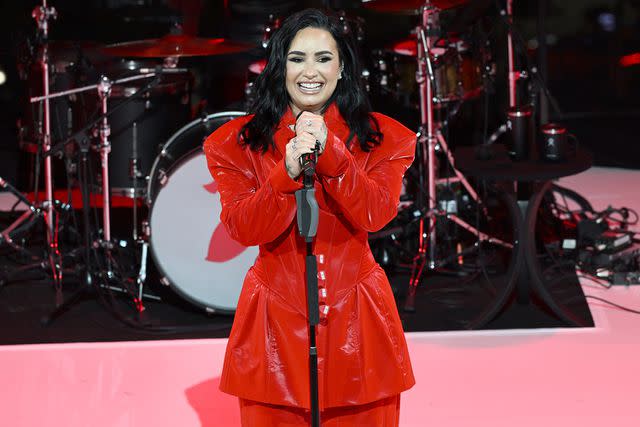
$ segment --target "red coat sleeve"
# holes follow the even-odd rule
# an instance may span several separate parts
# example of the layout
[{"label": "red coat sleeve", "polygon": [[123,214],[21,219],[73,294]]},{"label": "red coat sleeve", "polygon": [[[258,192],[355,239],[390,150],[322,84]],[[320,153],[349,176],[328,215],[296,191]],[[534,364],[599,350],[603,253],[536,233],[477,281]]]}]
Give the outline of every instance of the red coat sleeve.
[{"label": "red coat sleeve", "polygon": [[288,177],[283,160],[279,160],[269,172],[264,182],[259,183],[254,165],[261,162],[253,162],[251,156],[260,156],[260,153],[252,153],[248,147],[240,146],[237,141],[238,130],[241,125],[230,122],[217,130],[207,138],[204,144],[204,150],[211,175],[218,186],[222,208],[220,219],[233,239],[246,246],[260,245],[273,241],[287,229],[293,220],[296,212],[296,205],[294,193],[302,185]]},{"label": "red coat sleeve", "polygon": [[325,149],[318,161],[316,171],[325,189],[338,204],[345,215],[354,226],[372,232],[379,230],[396,216],[402,184],[403,175],[413,161],[415,153],[416,135],[400,124],[385,117],[384,120],[392,122],[382,128],[383,136],[381,144],[373,149],[366,166],[362,167],[357,164],[353,155],[336,135],[329,130]]}]

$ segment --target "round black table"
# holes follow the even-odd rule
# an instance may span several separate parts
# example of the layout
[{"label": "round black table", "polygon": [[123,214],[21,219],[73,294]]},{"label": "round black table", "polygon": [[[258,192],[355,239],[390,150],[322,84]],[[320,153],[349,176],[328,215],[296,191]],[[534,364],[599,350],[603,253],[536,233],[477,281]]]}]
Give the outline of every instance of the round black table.
[{"label": "round black table", "polygon": [[568,323],[581,326],[581,320],[564,311],[544,286],[540,266],[531,261],[536,256],[526,256],[535,252],[535,230],[537,213],[544,196],[551,186],[554,179],[577,174],[590,168],[593,161],[591,153],[583,148],[577,148],[574,154],[563,161],[553,162],[538,160],[513,161],[509,156],[505,146],[500,144],[469,147],[461,147],[455,150],[456,168],[467,176],[493,181],[514,181],[518,187],[532,183],[530,193],[525,195],[519,191],[517,203],[520,209],[514,210],[520,213],[523,225],[520,229],[518,251],[515,256],[520,257],[522,270],[513,274],[518,274],[516,285],[518,303],[529,304],[529,290],[534,291],[558,317]]}]

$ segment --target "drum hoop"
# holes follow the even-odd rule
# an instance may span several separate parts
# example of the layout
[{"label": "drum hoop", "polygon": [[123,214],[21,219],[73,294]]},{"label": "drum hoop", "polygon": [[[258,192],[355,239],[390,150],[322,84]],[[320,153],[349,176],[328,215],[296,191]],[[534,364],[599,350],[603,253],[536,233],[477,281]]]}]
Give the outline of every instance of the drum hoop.
[{"label": "drum hoop", "polygon": [[[231,116],[233,118],[241,117],[247,115],[247,113],[242,111],[225,111],[209,114],[205,117],[202,117],[192,121],[179,129],[172,135],[162,147],[161,151],[156,157],[149,172],[149,180],[147,184],[146,199],[147,206],[151,208],[153,206],[152,189],[159,164],[175,141],[184,133],[196,126],[221,117]],[[184,157],[190,156],[194,151],[190,151],[183,156]],[[183,159],[177,159],[176,164]],[[172,166],[173,169],[176,166]]]},{"label": "drum hoop", "polygon": [[[151,197],[151,192],[152,178],[156,175],[156,170],[165,150],[169,147],[185,132],[196,126],[221,117],[231,116],[232,118],[244,116],[247,112],[235,111],[229,111],[210,114],[205,117],[194,120],[181,128],[172,135],[163,146],[160,154],[156,157],[149,175],[149,181],[147,189],[147,201],[149,208],[149,244],[150,254],[159,273],[162,278],[167,281],[167,285],[182,298],[196,307],[200,308],[204,308],[207,313],[214,314],[232,315],[236,309],[217,307],[208,302],[195,297],[189,293],[173,280],[170,273],[163,267],[155,247],[153,230],[151,224],[154,211],[154,201]],[[167,173],[174,170],[193,158],[202,153],[202,148],[199,147],[189,151],[173,162]]]},{"label": "drum hoop", "polygon": [[[208,314],[214,314],[231,315],[235,313],[235,309],[219,307],[214,305],[210,302],[196,297],[188,292],[173,279],[171,273],[165,269],[157,252],[154,240],[154,234],[151,228],[151,221],[153,214],[153,210],[149,211],[149,221],[150,233],[148,237],[149,243],[150,254],[161,278],[161,281],[165,281],[165,284],[170,287],[172,291],[176,293],[182,298],[194,306],[199,308],[203,308]],[[199,149],[195,149],[181,157],[180,161],[175,163],[171,168],[176,168],[193,158],[198,154]]]}]

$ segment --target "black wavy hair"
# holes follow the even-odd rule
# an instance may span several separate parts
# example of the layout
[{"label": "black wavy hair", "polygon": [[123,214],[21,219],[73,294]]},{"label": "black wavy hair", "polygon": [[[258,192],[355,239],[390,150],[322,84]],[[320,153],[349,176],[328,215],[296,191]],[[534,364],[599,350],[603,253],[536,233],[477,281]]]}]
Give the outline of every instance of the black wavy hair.
[{"label": "black wavy hair", "polygon": [[273,138],[276,128],[289,106],[290,101],[285,82],[287,53],[293,39],[299,31],[309,27],[323,29],[329,32],[336,42],[341,63],[343,66],[342,77],[338,82],[335,90],[324,108],[335,102],[350,131],[346,144],[350,145],[355,136],[363,151],[370,151],[375,145],[379,145],[381,136],[378,122],[371,114],[371,107],[361,79],[360,64],[352,35],[343,33],[343,28],[338,19],[317,9],[306,9],[288,17],[270,41],[266,51],[267,61],[265,69],[257,78],[254,84],[255,99],[248,109],[249,114],[255,114],[242,128],[238,137],[240,143],[249,145],[252,150],[266,152],[269,148],[275,146]]}]

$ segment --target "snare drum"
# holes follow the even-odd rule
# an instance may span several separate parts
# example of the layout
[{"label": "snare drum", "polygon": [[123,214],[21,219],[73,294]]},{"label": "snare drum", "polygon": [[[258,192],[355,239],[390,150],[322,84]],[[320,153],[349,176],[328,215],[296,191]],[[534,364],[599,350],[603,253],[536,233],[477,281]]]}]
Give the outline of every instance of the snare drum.
[{"label": "snare drum", "polygon": [[152,257],[161,274],[161,282],[169,286],[185,299],[209,312],[231,313],[235,311],[244,278],[248,270],[253,264],[258,253],[258,247],[244,247],[230,238],[220,220],[221,206],[219,193],[207,167],[205,155],[202,151],[202,144],[205,138],[225,122],[245,114],[241,112],[220,112],[192,122],[180,129],[166,142],[151,169],[147,192],[147,201],[150,207],[149,238]]},{"label": "snare drum", "polygon": [[[436,105],[444,105],[459,100],[472,98],[480,93],[482,85],[480,65],[464,41],[456,39],[447,40],[441,39],[432,49],[430,58],[434,73],[434,98]],[[415,39],[407,39],[393,44],[389,49],[377,51],[374,56],[374,85],[379,87],[380,92],[390,94],[405,107],[418,109],[419,103],[419,90],[416,82],[417,60],[417,44]]]}]

